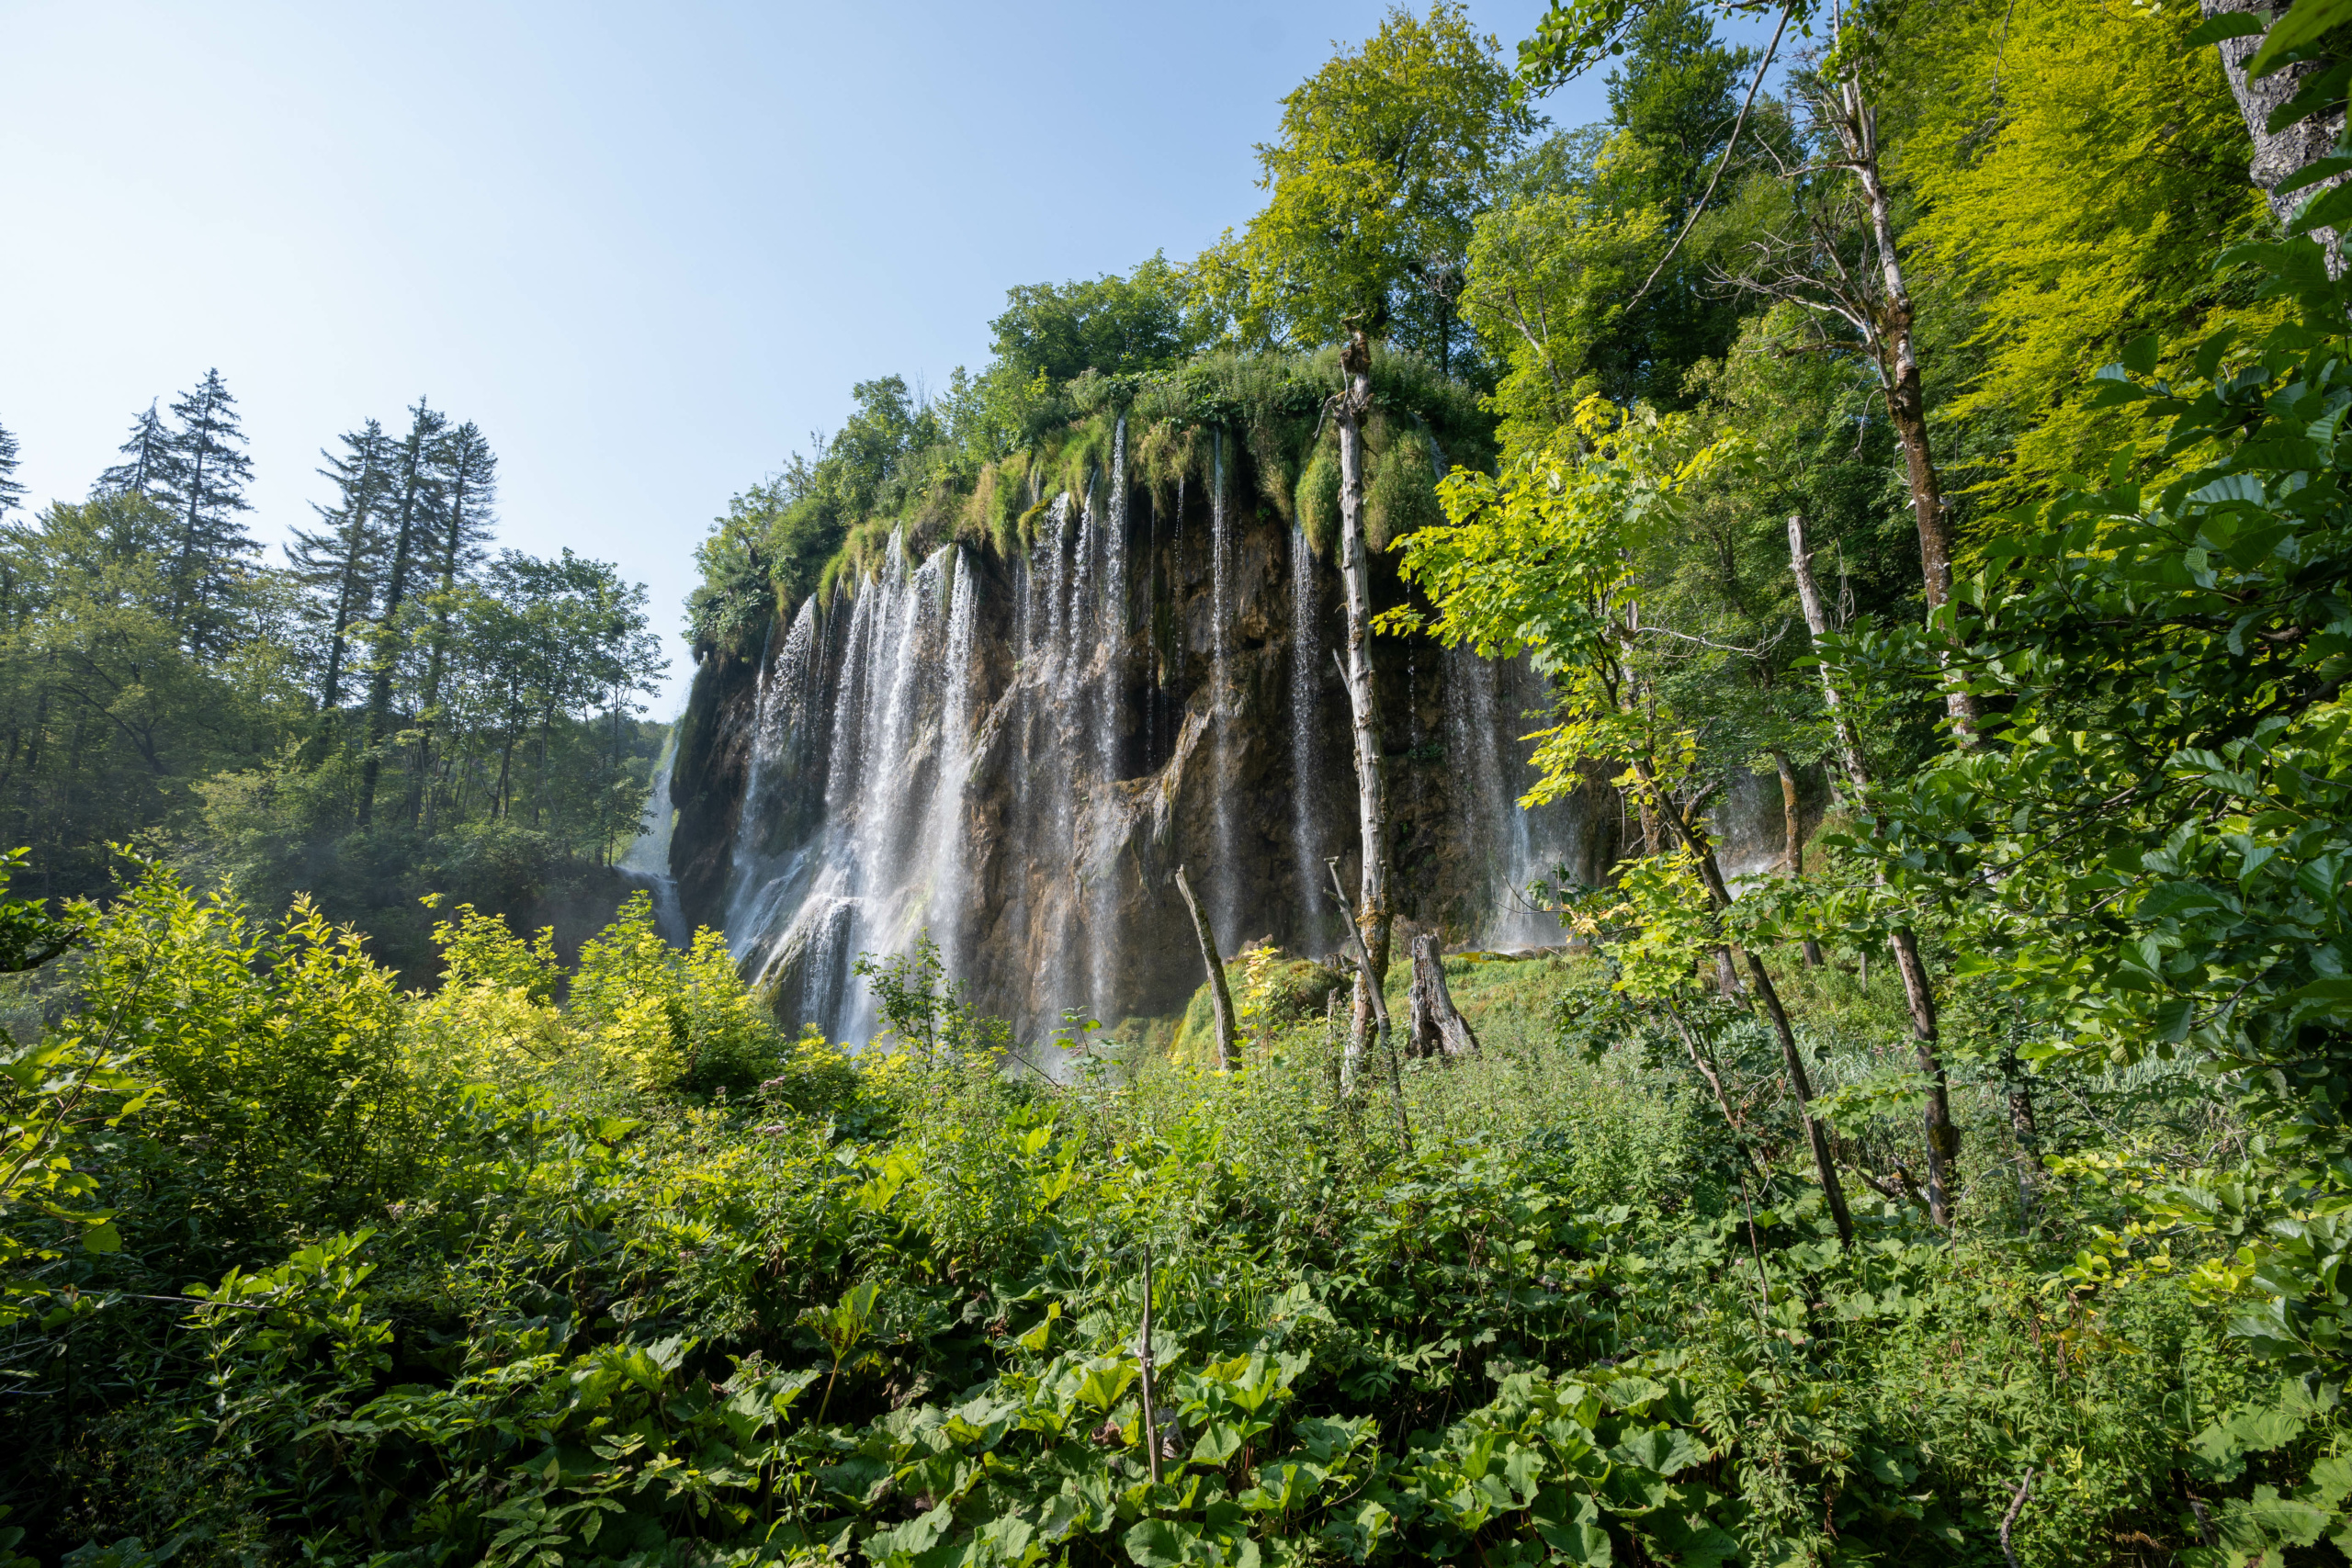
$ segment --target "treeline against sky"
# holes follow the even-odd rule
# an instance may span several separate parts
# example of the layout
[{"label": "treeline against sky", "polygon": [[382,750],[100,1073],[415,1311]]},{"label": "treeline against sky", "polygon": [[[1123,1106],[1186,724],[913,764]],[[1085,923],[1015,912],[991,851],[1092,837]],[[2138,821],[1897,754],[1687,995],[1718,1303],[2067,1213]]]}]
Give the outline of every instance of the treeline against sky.
[{"label": "treeline against sky", "polygon": [[179,398],[137,414],[118,464],[97,476],[87,496],[25,517],[15,437],[0,440],[0,839],[32,848],[31,884],[49,896],[93,893],[111,885],[116,844],[162,852],[270,908],[302,890],[383,937],[396,964],[424,933],[421,893],[449,890],[498,908],[543,912],[612,879],[607,867],[636,830],[660,730],[639,716],[662,666],[642,586],[568,550],[550,559],[496,546],[497,458],[481,429],[418,401],[393,430],[370,418],[322,451],[325,497],[271,560],[251,528],[251,463],[233,398],[216,369]]}]

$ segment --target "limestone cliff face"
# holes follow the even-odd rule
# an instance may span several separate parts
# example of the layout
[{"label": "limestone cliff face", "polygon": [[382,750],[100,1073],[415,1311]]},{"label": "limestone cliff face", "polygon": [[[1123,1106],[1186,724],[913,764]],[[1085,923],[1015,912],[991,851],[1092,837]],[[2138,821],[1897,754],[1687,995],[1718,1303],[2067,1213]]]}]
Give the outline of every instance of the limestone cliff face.
[{"label": "limestone cliff face", "polygon": [[[874,1026],[855,956],[904,951],[927,929],[978,1004],[1033,1036],[1069,1008],[1106,1021],[1179,1010],[1200,980],[1199,957],[1171,874],[1184,864],[1227,951],[1252,938],[1317,956],[1337,948],[1342,932],[1322,862],[1335,854],[1352,891],[1357,837],[1348,706],[1330,653],[1345,635],[1338,573],[1220,464],[1212,481],[1159,494],[1128,485],[1118,451],[1086,499],[1057,498],[1035,522],[1035,546],[1015,559],[965,543],[919,555],[895,543],[884,567],[775,627],[757,662],[711,658],[696,674],[672,778],[679,818],[670,859],[687,918],[718,926],[785,1019],[859,1039]],[[1559,863],[1596,879],[1615,858],[1620,813],[1605,791],[1522,814],[1531,676],[1415,638],[1377,638],[1374,653],[1386,748],[1399,913],[1464,942],[1556,941],[1549,921],[1515,907],[1511,890]],[[1380,560],[1379,604],[1402,597],[1392,570]]]}]

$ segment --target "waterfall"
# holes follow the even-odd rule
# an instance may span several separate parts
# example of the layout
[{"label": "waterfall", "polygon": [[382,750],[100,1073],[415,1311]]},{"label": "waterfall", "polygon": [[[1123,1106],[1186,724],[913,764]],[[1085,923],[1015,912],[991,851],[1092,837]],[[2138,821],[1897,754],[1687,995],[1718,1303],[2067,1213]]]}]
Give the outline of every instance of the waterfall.
[{"label": "waterfall", "polygon": [[1076,782],[1066,771],[1055,777],[1055,770],[1068,755],[1063,731],[1069,722],[1071,702],[1069,649],[1072,616],[1065,583],[1075,574],[1065,560],[1073,507],[1066,491],[1052,504],[1034,553],[1044,555],[1043,593],[1048,611],[1046,643],[1036,650],[1035,692],[1044,698],[1041,711],[1035,711],[1024,743],[1023,772],[1039,773],[1047,783],[1048,807],[1044,822],[1046,843],[1030,845],[1030,864],[1043,866],[1064,896],[1046,890],[1046,905],[1056,913],[1046,977],[1048,1012],[1074,1005],[1077,932],[1075,926],[1076,835],[1072,797]]},{"label": "waterfall", "polygon": [[[936,908],[950,917],[960,901],[964,841],[957,813],[969,771],[970,662],[975,592],[951,545],[910,568],[901,535],[893,535],[876,577],[843,586],[848,619],[825,746],[816,747],[810,721],[822,709],[814,604],[805,604],[773,666],[763,671],[744,822],[737,844],[736,889],[728,919],[731,947],[753,983],[790,995],[798,1013],[838,1039],[868,1038],[877,1025],[871,989],[851,971],[857,953],[905,952]],[[767,854],[761,837],[789,807],[780,794],[759,787],[775,765],[761,759],[772,742],[826,753],[821,821],[803,841]]]},{"label": "waterfall", "polygon": [[1320,641],[1312,553],[1302,528],[1294,525],[1290,540],[1293,599],[1290,671],[1292,791],[1292,838],[1300,882],[1299,934],[1293,940],[1301,953],[1312,952],[1325,931],[1324,909],[1326,870],[1318,852],[1325,838],[1318,826],[1316,770]]},{"label": "waterfall", "polygon": [[1211,701],[1214,716],[1214,845],[1216,861],[1212,878],[1211,921],[1220,950],[1230,953],[1237,941],[1237,920],[1232,894],[1237,881],[1229,725],[1231,703],[1228,644],[1230,610],[1227,575],[1227,539],[1226,469],[1221,429],[1214,435],[1211,548],[1212,578],[1212,650]]},{"label": "waterfall", "polygon": [[681,949],[690,944],[692,935],[680,903],[677,883],[670,868],[670,852],[676,814],[670,795],[682,710],[671,721],[644,808],[649,817],[619,863],[619,869],[644,881],[651,895],[657,929],[665,940]]},{"label": "waterfall", "polygon": [[950,602],[944,654],[944,694],[941,701],[938,773],[924,837],[924,859],[933,869],[927,904],[944,969],[953,976],[962,969],[961,914],[968,896],[968,835],[964,819],[964,797],[970,780],[973,714],[971,669],[976,653],[977,589],[959,550],[951,557]]},{"label": "waterfall", "polygon": [[1531,830],[1530,814],[1517,804],[1523,788],[1509,783],[1525,770],[1521,762],[1506,763],[1505,748],[1513,746],[1498,702],[1498,665],[1464,645],[1445,652],[1444,673],[1447,748],[1462,798],[1458,812],[1467,863],[1482,872],[1481,885],[1470,890],[1480,900],[1478,941],[1495,946],[1546,945],[1561,940],[1558,919],[1529,905],[1524,890],[1530,882],[1549,877],[1559,856],[1558,848]]},{"label": "waterfall", "polygon": [[[1105,1023],[1176,1012],[1200,982],[1190,921],[1165,885],[1179,855],[1197,858],[1204,909],[1224,942],[1268,930],[1304,953],[1337,937],[1322,856],[1353,837],[1339,806],[1328,583],[1302,532],[1247,505],[1247,461],[1213,432],[1203,525],[1191,539],[1182,513],[1134,516],[1129,421],[1118,419],[1089,479],[1023,515],[1028,547],[1001,559],[978,545],[917,546],[922,524],[876,540],[865,570],[840,572],[826,604],[804,603],[775,625],[758,667],[707,663],[724,725],[677,760],[677,779],[701,800],[740,786],[737,814],[678,829],[684,909],[724,929],[743,974],[783,1017],[853,1044],[875,1034],[878,1008],[854,961],[908,953],[928,929],[948,974],[1027,1042],[1044,1040],[1064,1010],[1085,1009]],[[1514,716],[1540,700],[1522,660],[1498,664],[1419,644],[1395,650],[1408,697],[1394,734],[1409,746],[1442,740],[1447,766],[1409,771],[1392,785],[1400,831],[1429,849],[1404,903],[1493,944],[1549,944],[1559,931],[1516,894],[1584,842],[1575,805],[1521,812],[1515,804],[1529,781]],[[1252,570],[1288,548],[1289,598],[1250,603]],[[659,848],[642,843],[631,864],[657,864]],[[707,849],[732,851],[721,875]]]},{"label": "waterfall", "polygon": [[1126,545],[1125,417],[1121,414],[1114,427],[1105,520],[1096,537],[1102,558],[1098,597],[1093,604],[1096,619],[1094,691],[1091,703],[1090,748],[1092,771],[1086,870],[1090,1011],[1107,1022],[1115,1018],[1114,1000],[1121,972],[1117,853],[1120,822],[1118,747],[1125,697],[1124,682],[1126,626]]}]

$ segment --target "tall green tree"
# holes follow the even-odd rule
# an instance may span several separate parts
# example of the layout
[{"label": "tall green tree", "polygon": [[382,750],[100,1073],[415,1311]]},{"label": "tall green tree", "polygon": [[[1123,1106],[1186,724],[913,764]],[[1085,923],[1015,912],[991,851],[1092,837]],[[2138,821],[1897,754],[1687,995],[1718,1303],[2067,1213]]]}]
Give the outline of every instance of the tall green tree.
[{"label": "tall green tree", "polygon": [[0,427],[0,519],[4,519],[8,513],[21,508],[26,486],[15,477],[19,464],[19,445],[17,437],[4,427]]},{"label": "tall green tree", "polygon": [[223,603],[234,576],[259,547],[238,517],[251,508],[243,492],[251,479],[251,464],[233,400],[216,368],[170,406],[180,426],[170,436],[171,461],[161,491],[178,516],[180,533],[172,570],[175,622],[190,649],[204,657],[219,657],[227,644]]},{"label": "tall green tree", "polygon": [[358,430],[342,435],[342,454],[322,453],[327,466],[318,471],[336,487],[337,502],[332,506],[312,505],[324,527],[315,530],[295,527],[286,549],[290,574],[304,592],[305,616],[323,641],[324,655],[317,697],[319,710],[331,725],[341,707],[353,627],[370,619],[387,563],[389,540],[384,520],[392,479],[393,452],[379,422],[370,419]]},{"label": "tall green tree", "polygon": [[119,450],[126,460],[103,471],[93,488],[93,498],[125,493],[153,495],[169,490],[175,455],[171,434],[153,402],[135,418],[129,438]]},{"label": "tall green tree", "polygon": [[437,504],[433,546],[435,585],[431,602],[428,660],[418,716],[419,737],[410,814],[413,820],[422,813],[428,833],[432,826],[433,795],[430,787],[435,728],[439,723],[443,681],[450,649],[453,592],[481,560],[493,530],[497,459],[478,425],[469,421],[447,434],[435,448]]},{"label": "tall green tree", "polygon": [[390,723],[394,682],[408,640],[401,613],[417,581],[430,543],[433,511],[438,495],[435,463],[447,420],[422,398],[411,409],[411,431],[397,448],[390,556],[379,615],[371,639],[368,717],[357,807],[357,822],[363,829],[371,823]]},{"label": "tall green tree", "polygon": [[[1421,312],[1440,324],[1433,340],[1444,365],[1474,225],[1496,174],[1536,121],[1510,83],[1496,39],[1476,34],[1461,6],[1440,0],[1424,17],[1393,8],[1373,39],[1341,53],[1285,98],[1278,140],[1258,149],[1268,201],[1238,238],[1229,233],[1200,261],[1204,285],[1248,334],[1314,345],[1340,342],[1346,385],[1329,406],[1340,453],[1341,568],[1348,613],[1347,682],[1352,712],[1362,867],[1357,917],[1375,985],[1386,972],[1394,915],[1383,743],[1370,658],[1370,573],[1365,534],[1365,422],[1372,411],[1371,349],[1404,317]],[[1354,1040],[1358,1050],[1369,1028],[1370,996],[1359,996]]]}]

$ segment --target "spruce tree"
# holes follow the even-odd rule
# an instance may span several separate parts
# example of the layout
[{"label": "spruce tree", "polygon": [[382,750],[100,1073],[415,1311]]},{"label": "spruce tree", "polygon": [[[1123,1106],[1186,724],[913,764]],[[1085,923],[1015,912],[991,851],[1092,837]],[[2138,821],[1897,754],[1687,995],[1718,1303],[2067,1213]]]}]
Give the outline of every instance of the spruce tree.
[{"label": "spruce tree", "polygon": [[497,459],[477,424],[469,422],[449,432],[435,445],[434,467],[437,493],[433,569],[435,575],[430,651],[420,711],[421,738],[410,807],[412,821],[422,811],[428,832],[432,826],[430,774],[433,741],[450,645],[454,589],[484,558],[494,519]]},{"label": "spruce tree", "polygon": [[220,605],[240,558],[258,549],[236,514],[251,509],[241,492],[251,478],[251,461],[240,449],[245,443],[230,394],[216,369],[210,369],[199,384],[171,405],[181,427],[172,434],[168,500],[181,525],[172,572],[175,624],[189,651],[201,655],[215,651],[224,631]]},{"label": "spruce tree", "polygon": [[357,810],[358,824],[364,828],[371,822],[402,635],[399,618],[430,543],[434,516],[440,493],[435,458],[447,422],[421,398],[412,408],[412,429],[397,449],[395,516],[391,554],[372,653],[367,734]]},{"label": "spruce tree", "polygon": [[4,427],[0,427],[0,518],[6,518],[6,513],[22,507],[25,487],[15,476],[19,461],[19,445],[17,437]]},{"label": "spruce tree", "polygon": [[103,471],[94,486],[91,500],[132,493],[152,497],[174,491],[174,442],[153,400],[149,408],[135,418],[130,437],[119,450],[128,460]]},{"label": "spruce tree", "polygon": [[326,654],[318,696],[319,707],[330,725],[340,709],[352,627],[370,617],[387,565],[389,538],[384,521],[391,496],[396,454],[379,422],[371,419],[358,431],[342,435],[343,455],[322,451],[327,466],[318,471],[336,486],[339,500],[332,507],[311,503],[324,527],[316,531],[296,527],[287,549],[290,574],[304,591],[305,617],[323,630]]}]

